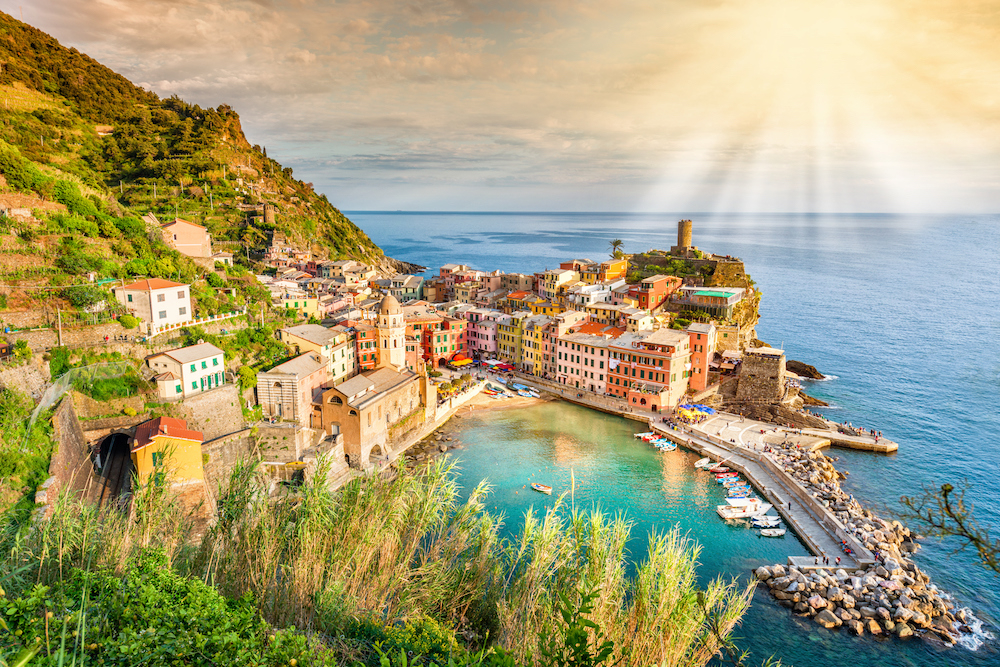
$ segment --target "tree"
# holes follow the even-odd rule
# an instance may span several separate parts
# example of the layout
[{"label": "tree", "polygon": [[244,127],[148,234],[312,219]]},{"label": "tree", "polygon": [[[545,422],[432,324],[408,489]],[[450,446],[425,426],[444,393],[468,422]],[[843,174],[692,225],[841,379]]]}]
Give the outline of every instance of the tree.
[{"label": "tree", "polygon": [[17,340],[14,345],[15,355],[18,359],[29,360],[32,356],[32,351],[26,340]]},{"label": "tree", "polygon": [[619,239],[615,239],[609,242],[609,246],[611,250],[611,255],[613,258],[617,258],[621,256],[622,252],[623,241]]},{"label": "tree", "polygon": [[961,549],[971,547],[975,549],[982,565],[1000,574],[1000,540],[991,537],[987,529],[981,528],[964,502],[965,489],[956,490],[954,486],[946,483],[942,485],[939,492],[927,487],[921,496],[913,497],[903,496],[900,500],[906,509],[903,514],[904,518],[914,521],[920,525],[926,534],[938,537],[957,537],[962,540]]}]

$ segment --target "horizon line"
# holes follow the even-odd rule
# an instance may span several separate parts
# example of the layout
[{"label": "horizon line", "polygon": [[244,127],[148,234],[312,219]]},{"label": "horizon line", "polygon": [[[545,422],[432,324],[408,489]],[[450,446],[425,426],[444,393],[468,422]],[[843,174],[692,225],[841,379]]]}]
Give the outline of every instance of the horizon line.
[{"label": "horizon line", "polygon": [[1000,212],[929,212],[925,213],[907,212],[854,211],[848,212],[792,212],[770,211],[742,212],[674,211],[567,211],[545,210],[483,210],[401,209],[392,210],[382,209],[345,209],[340,212],[347,214],[357,213],[368,214],[473,214],[538,215],[650,215],[706,217],[711,216],[780,216],[815,217],[838,216],[922,217],[975,216],[1000,216]]}]

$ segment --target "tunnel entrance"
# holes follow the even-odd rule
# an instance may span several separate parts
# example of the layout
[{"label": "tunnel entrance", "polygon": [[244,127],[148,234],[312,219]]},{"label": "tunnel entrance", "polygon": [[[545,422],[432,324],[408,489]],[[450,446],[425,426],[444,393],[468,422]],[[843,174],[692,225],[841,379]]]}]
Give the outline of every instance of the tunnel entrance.
[{"label": "tunnel entrance", "polygon": [[133,465],[131,459],[128,434],[122,433],[116,433],[108,436],[101,442],[94,462],[97,479],[97,484],[93,497],[100,508],[108,503],[116,503],[120,505],[126,505],[131,489]]}]

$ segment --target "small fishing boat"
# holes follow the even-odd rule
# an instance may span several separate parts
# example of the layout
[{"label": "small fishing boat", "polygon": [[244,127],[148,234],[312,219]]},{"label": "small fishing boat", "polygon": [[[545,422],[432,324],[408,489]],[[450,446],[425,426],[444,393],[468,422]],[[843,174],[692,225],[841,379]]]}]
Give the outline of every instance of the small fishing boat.
[{"label": "small fishing boat", "polygon": [[698,460],[694,464],[695,469],[701,469],[705,467],[705,465],[711,462],[710,458],[706,457]]},{"label": "small fishing boat", "polygon": [[552,495],[552,487],[550,486],[538,483],[532,483],[531,488],[536,491],[548,495]]},{"label": "small fishing boat", "polygon": [[765,515],[763,516],[755,517],[751,519],[752,526],[756,528],[773,528],[778,526],[780,522],[780,517]]},{"label": "small fishing boat", "polygon": [[753,498],[727,498],[727,505],[721,505],[717,506],[717,513],[724,519],[734,519],[749,518],[766,514],[773,506],[768,503],[763,503],[761,499],[755,497]]},{"label": "small fishing boat", "polygon": [[786,529],[782,528],[765,528],[760,530],[760,534],[765,537],[781,537],[786,533]]},{"label": "small fishing boat", "polygon": [[728,488],[732,487],[737,486],[747,485],[747,482],[737,477],[733,477],[729,478],[724,478],[721,483],[723,487]]},{"label": "small fishing boat", "polygon": [[642,433],[638,433],[634,434],[634,437],[638,439],[642,439],[648,436],[652,436],[656,434],[653,432],[644,432]]},{"label": "small fishing boat", "polygon": [[717,466],[708,470],[711,472],[714,473],[721,473],[730,472],[730,469],[726,466]]},{"label": "small fishing boat", "polygon": [[657,447],[660,451],[669,452],[675,451],[677,448],[677,444],[668,443],[667,444],[659,445]]},{"label": "small fishing boat", "polygon": [[719,473],[715,475],[717,481],[733,478],[739,478],[739,473],[735,472]]}]

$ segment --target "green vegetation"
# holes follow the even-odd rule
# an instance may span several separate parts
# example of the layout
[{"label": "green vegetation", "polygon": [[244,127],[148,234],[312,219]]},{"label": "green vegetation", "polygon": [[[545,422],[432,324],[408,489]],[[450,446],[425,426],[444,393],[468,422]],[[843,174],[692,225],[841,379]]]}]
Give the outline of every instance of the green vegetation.
[{"label": "green vegetation", "polygon": [[633,576],[626,576],[630,523],[575,509],[563,499],[541,516],[529,511],[520,530],[509,540],[501,537],[502,520],[483,510],[488,488],[482,484],[463,502],[451,468],[442,462],[388,479],[378,477],[356,480],[334,494],[327,489],[327,464],[322,461],[314,477],[280,501],[267,497],[268,479],[253,465],[238,465],[220,496],[218,524],[192,542],[187,518],[162,483],[136,487],[133,518],[61,498],[42,531],[16,525],[0,536],[0,584],[8,592],[2,616],[11,631],[0,635],[0,658],[9,662],[22,651],[40,645],[36,664],[135,664],[140,654],[145,665],[203,664],[288,665],[490,665],[497,667],[616,664],[701,666],[728,643],[726,637],[747,607],[753,588],[716,580],[699,589],[694,576],[698,550],[674,532],[654,535]]},{"label": "green vegetation", "polygon": [[[176,215],[208,227],[215,240],[247,262],[252,250],[261,250],[270,231],[278,229],[306,249],[315,244],[335,258],[352,257],[376,262],[383,254],[378,247],[309,183],[294,179],[292,171],[267,156],[266,150],[246,141],[237,113],[225,104],[213,109],[189,104],[177,98],[161,99],[73,49],[68,49],[46,34],[0,12],[0,87],[14,103],[6,108],[0,131],[0,168],[9,189],[61,203],[74,215],[93,220],[102,231],[109,231],[99,218],[101,214],[116,216],[152,212],[166,220]],[[270,201],[278,210],[275,224],[266,224],[259,210],[251,210],[262,201],[249,193],[248,182],[271,194]],[[152,275],[132,266],[132,275]],[[86,236],[96,238],[91,228]]]},{"label": "green vegetation", "polygon": [[128,314],[124,314],[119,317],[118,320],[122,327],[126,329],[133,329],[138,326],[139,320],[133,316]]},{"label": "green vegetation", "polygon": [[35,490],[48,476],[48,467],[53,448],[50,422],[43,415],[36,421],[26,439],[26,430],[35,404],[29,396],[10,388],[0,388],[0,515],[16,505],[20,511],[32,508]]}]

